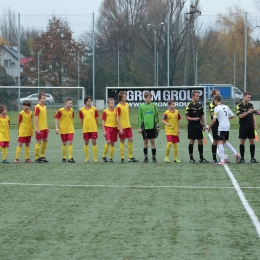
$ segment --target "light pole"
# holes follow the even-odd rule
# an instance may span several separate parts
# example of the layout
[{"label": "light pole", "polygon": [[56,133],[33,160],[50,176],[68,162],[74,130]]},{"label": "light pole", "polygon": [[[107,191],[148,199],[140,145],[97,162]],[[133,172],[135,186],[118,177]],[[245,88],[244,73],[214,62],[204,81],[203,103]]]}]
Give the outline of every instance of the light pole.
[{"label": "light pole", "polygon": [[37,53],[38,59],[38,94],[39,92],[39,87],[40,79],[39,81],[40,69],[40,59],[41,51],[40,49]]},{"label": "light pole", "polygon": [[157,58],[156,51],[157,53],[156,48],[156,42],[157,44],[156,35],[157,34],[156,29],[159,26],[165,25],[164,24],[162,21],[160,24],[156,25],[152,24],[148,24],[148,26],[150,26],[154,27],[154,86],[158,85],[157,84],[157,79],[156,75],[157,67],[156,65],[157,61],[156,63]]}]

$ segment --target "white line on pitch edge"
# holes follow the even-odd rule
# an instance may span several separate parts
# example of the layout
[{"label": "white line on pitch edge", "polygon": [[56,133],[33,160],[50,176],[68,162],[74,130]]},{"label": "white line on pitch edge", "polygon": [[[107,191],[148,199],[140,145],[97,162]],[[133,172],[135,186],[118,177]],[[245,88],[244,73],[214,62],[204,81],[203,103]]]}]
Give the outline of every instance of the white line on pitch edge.
[{"label": "white line on pitch edge", "polygon": [[[234,187],[237,192],[240,199],[243,205],[251,219],[257,231],[259,238],[260,236],[260,224],[259,220],[257,216],[251,207],[244,195],[242,190],[233,174],[227,164],[225,164],[224,167],[228,175],[231,180]],[[213,138],[212,138],[211,134],[208,133],[209,139],[210,137],[211,142],[213,142]]]}]

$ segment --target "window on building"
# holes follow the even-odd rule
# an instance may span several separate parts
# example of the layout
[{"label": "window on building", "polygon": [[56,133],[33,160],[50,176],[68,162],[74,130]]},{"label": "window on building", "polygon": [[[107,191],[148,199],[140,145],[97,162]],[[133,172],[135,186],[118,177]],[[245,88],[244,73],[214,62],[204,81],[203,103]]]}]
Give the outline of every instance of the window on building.
[{"label": "window on building", "polygon": [[4,67],[7,68],[11,68],[11,60],[4,60]]}]

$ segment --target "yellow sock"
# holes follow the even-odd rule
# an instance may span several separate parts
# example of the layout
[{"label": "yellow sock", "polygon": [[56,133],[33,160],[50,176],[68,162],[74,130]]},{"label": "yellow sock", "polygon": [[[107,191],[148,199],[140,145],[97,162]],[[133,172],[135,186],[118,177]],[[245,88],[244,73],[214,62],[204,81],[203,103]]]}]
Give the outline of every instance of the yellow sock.
[{"label": "yellow sock", "polygon": [[17,146],[16,151],[16,159],[19,159],[20,157],[21,147],[19,146]]},{"label": "yellow sock", "polygon": [[87,160],[89,160],[89,149],[88,145],[86,145],[84,146],[85,158]]},{"label": "yellow sock", "polygon": [[110,146],[110,159],[113,158],[115,149],[115,146]]},{"label": "yellow sock", "polygon": [[172,143],[171,142],[167,142],[166,149],[166,157],[169,157],[171,147]]},{"label": "yellow sock", "polygon": [[66,145],[63,145],[62,143],[62,158],[65,159],[66,159]]},{"label": "yellow sock", "polygon": [[120,157],[123,158],[124,158],[124,143],[120,142]]},{"label": "yellow sock", "polygon": [[98,146],[97,145],[93,145],[93,155],[94,159],[97,159],[98,150]]},{"label": "yellow sock", "polygon": [[44,154],[47,146],[47,142],[43,142],[41,148],[40,157],[44,157]]},{"label": "yellow sock", "polygon": [[3,152],[2,160],[5,160],[7,157],[7,149],[8,148],[4,147],[2,148]]},{"label": "yellow sock", "polygon": [[0,145],[0,152],[2,152],[2,147]]},{"label": "yellow sock", "polygon": [[106,157],[109,146],[107,143],[104,145],[103,156],[104,157]]},{"label": "yellow sock", "polygon": [[35,159],[38,159],[39,158],[40,144],[41,143],[36,143],[35,146]]},{"label": "yellow sock", "polygon": [[178,157],[178,143],[175,143],[173,144],[174,148],[174,159],[177,159]]},{"label": "yellow sock", "polygon": [[128,142],[128,158],[133,158],[133,142]]},{"label": "yellow sock", "polygon": [[30,151],[30,147],[28,146],[29,147],[25,146],[25,160],[28,159],[29,159]]},{"label": "yellow sock", "polygon": [[69,159],[73,158],[73,148],[72,144],[69,144],[68,147],[68,157]]}]

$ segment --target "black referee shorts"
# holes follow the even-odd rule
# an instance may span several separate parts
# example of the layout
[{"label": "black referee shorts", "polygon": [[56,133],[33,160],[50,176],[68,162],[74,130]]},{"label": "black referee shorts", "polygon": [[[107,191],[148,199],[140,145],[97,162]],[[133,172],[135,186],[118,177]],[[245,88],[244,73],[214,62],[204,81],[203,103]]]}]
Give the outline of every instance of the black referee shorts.
[{"label": "black referee shorts", "polygon": [[254,124],[250,124],[246,125],[240,125],[239,132],[239,139],[254,139],[255,137],[254,128]]},{"label": "black referee shorts", "polygon": [[188,139],[194,140],[198,140],[203,139],[203,136],[202,129],[198,129],[188,128]]},{"label": "black referee shorts", "polygon": [[149,129],[145,130],[142,130],[143,141],[144,140],[149,139],[153,139],[157,138],[158,135],[157,130],[158,129]]},{"label": "black referee shorts", "polygon": [[226,139],[226,142],[229,138],[229,131],[218,131],[217,139],[215,140],[221,140],[225,141]]}]

